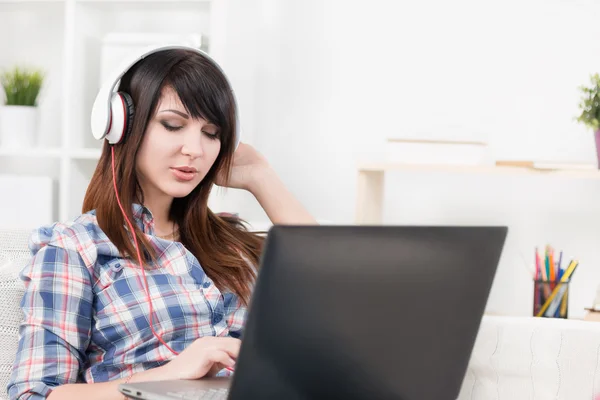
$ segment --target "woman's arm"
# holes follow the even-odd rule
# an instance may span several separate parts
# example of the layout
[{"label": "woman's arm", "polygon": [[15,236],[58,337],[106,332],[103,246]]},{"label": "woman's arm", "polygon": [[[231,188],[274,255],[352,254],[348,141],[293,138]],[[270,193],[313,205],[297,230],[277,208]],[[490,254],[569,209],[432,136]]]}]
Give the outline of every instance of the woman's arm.
[{"label": "woman's arm", "polygon": [[[122,400],[125,396],[119,392],[118,387],[121,384],[126,382],[127,378],[117,380],[108,382],[87,384],[85,383],[71,384],[67,384],[56,387],[50,394],[47,400],[79,400],[83,399],[88,400]],[[163,380],[166,379],[163,370],[163,366],[134,374],[128,382],[142,382]]]},{"label": "woman's arm", "polygon": [[317,222],[285,186],[271,167],[265,157],[251,146],[241,142],[235,152],[230,176],[226,179],[223,172],[218,175],[216,181],[216,185],[247,190],[253,194],[273,224],[316,224]]},{"label": "woman's arm", "polygon": [[[208,336],[197,339],[176,357],[163,366],[134,374],[128,382],[142,382],[168,380],[192,380],[199,379],[205,376],[214,376],[225,368],[233,368],[238,357],[241,341],[235,338],[215,337]],[[124,396],[119,393],[118,386],[128,380],[125,378],[105,383],[83,384],[68,384],[60,386],[54,389],[47,399],[54,400],[122,400]]]},{"label": "woman's arm", "polygon": [[314,218],[292,194],[285,186],[272,168],[268,167],[262,167],[253,171],[253,178],[249,184],[248,189],[255,197],[273,224],[315,224],[318,222]]},{"label": "woman's arm", "polygon": [[12,373],[7,388],[9,398],[39,399],[46,398],[52,389],[59,385],[77,382],[82,365],[86,362],[86,350],[89,344],[91,334],[93,294],[90,274],[71,240],[67,235],[57,234],[64,248],[57,245],[46,245],[37,252],[30,263],[24,268],[21,274],[25,287],[25,292],[21,303],[24,315],[24,319],[20,327],[20,339]]},{"label": "woman's arm", "polygon": [[[20,328],[20,339],[12,373],[7,388],[9,399],[48,399],[123,400],[117,386],[126,379],[105,383],[84,384],[78,382],[82,369],[87,362],[86,351],[90,343],[94,298],[91,275],[69,233],[40,229],[39,235],[33,238],[35,255],[21,273],[25,288],[22,304],[24,319]],[[134,374],[130,381],[149,381],[169,378],[172,374],[165,366]]]}]

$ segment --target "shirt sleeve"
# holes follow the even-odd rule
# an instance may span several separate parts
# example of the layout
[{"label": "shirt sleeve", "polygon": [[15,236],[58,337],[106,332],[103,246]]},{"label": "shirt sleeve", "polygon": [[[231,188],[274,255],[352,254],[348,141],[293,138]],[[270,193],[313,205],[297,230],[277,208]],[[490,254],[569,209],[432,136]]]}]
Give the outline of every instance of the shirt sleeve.
[{"label": "shirt sleeve", "polygon": [[91,332],[93,295],[90,274],[78,251],[64,247],[59,243],[45,245],[33,256],[32,261],[21,271],[21,278],[24,282],[25,292],[21,304],[24,315],[24,319],[20,327],[18,348],[11,376],[7,388],[9,399],[45,399],[56,386],[77,382],[79,373],[86,361],[86,350],[89,344]]}]

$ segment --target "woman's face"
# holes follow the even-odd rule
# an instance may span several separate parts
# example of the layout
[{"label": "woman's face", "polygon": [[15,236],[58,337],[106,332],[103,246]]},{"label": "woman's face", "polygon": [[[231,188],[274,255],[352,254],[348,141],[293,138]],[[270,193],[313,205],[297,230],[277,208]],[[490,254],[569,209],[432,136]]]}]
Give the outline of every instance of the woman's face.
[{"label": "woman's face", "polygon": [[218,127],[208,121],[201,119],[193,119],[188,115],[177,94],[171,87],[165,87],[162,91],[155,114],[151,117],[144,135],[140,149],[137,156],[136,166],[139,182],[145,197],[152,196],[168,196],[173,198],[186,197],[200,183],[212,167],[218,156],[221,145]]}]

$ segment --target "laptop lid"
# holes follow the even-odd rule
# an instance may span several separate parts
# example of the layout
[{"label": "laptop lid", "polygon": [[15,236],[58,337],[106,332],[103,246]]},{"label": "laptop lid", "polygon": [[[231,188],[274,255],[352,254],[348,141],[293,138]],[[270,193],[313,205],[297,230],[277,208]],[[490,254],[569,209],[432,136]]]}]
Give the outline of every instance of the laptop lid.
[{"label": "laptop lid", "polygon": [[269,232],[244,334],[241,351],[230,392],[230,399],[256,398],[269,399],[372,399],[435,400],[454,399],[458,396],[507,234],[507,227],[315,226],[273,226]]}]

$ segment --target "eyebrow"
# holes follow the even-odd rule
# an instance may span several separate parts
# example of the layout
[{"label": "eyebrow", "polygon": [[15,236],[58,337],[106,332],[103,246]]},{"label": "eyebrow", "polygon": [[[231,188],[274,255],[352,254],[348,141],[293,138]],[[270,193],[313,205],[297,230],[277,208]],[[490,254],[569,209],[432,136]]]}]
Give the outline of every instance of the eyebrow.
[{"label": "eyebrow", "polygon": [[167,112],[171,112],[177,114],[186,119],[189,119],[189,116],[186,114],[180,111],[171,109],[166,109],[168,110],[162,110],[158,113]]}]

